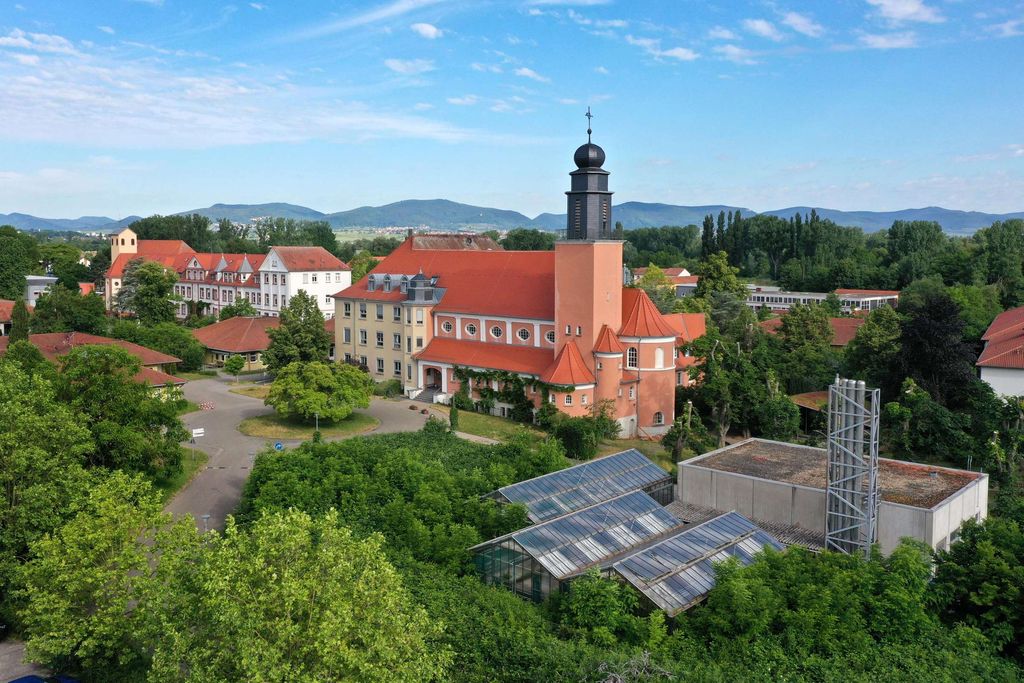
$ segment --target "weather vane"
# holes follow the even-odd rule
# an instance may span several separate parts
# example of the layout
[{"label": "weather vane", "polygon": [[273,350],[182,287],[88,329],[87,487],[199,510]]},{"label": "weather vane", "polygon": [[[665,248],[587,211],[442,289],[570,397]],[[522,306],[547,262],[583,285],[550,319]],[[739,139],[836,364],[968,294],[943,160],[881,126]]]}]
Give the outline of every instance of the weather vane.
[{"label": "weather vane", "polygon": [[588,145],[591,141],[591,133],[592,135],[591,122],[593,116],[590,110],[589,105],[587,111],[585,115],[588,119],[588,127],[587,131],[588,137]]}]

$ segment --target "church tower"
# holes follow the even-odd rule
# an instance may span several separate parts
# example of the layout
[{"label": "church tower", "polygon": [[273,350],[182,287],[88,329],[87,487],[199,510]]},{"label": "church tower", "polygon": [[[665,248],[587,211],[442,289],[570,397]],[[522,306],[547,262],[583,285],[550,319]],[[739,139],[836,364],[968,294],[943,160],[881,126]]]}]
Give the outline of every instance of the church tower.
[{"label": "church tower", "polygon": [[588,142],[577,149],[573,158],[578,170],[571,171],[571,188],[567,193],[567,227],[566,238],[570,240],[590,240],[609,239],[611,235],[611,193],[608,189],[608,180],[609,172],[602,168],[605,158],[604,150],[590,141],[592,132],[589,123],[592,116],[588,107],[587,115],[588,119]]},{"label": "church tower", "polygon": [[568,218],[566,238],[555,242],[555,294],[556,354],[570,341],[574,341],[590,371],[594,372],[597,364],[593,351],[602,327],[606,325],[615,333],[619,330],[622,320],[622,298],[623,276],[622,242],[611,238],[611,193],[608,189],[609,173],[602,168],[605,158],[605,152],[590,140],[591,132],[588,124],[588,142],[575,150],[574,159],[577,170],[571,172],[571,189],[566,193],[568,200]]}]

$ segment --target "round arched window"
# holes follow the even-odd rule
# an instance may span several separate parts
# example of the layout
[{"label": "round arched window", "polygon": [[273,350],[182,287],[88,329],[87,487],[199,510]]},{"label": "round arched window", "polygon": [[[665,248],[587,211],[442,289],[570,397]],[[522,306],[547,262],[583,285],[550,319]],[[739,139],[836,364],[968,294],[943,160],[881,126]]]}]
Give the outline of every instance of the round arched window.
[{"label": "round arched window", "polygon": [[517,332],[517,336],[523,341],[528,341],[530,338],[530,333],[528,329],[524,328],[520,328]]},{"label": "round arched window", "polygon": [[442,324],[442,330],[446,333],[451,333],[453,329],[453,324],[449,321],[444,321]]},{"label": "round arched window", "polygon": [[552,330],[546,333],[545,337],[548,343],[554,344],[556,340],[556,333]]},{"label": "round arched window", "polygon": [[497,338],[502,338],[503,331],[501,327],[496,325],[492,327],[490,331],[492,337]]},{"label": "round arched window", "polygon": [[477,328],[475,324],[470,323],[465,326],[465,331],[467,335],[471,337],[475,336],[477,332]]}]

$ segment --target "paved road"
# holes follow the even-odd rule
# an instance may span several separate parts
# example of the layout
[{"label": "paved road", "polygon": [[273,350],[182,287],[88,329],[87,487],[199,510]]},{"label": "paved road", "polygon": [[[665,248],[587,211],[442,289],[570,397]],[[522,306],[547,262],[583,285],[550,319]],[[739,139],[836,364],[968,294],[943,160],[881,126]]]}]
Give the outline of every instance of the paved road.
[{"label": "paved road", "polygon": [[[213,411],[199,411],[183,416],[187,429],[203,427],[206,435],[198,439],[195,447],[210,455],[206,468],[195,475],[192,481],[171,500],[165,509],[176,515],[192,514],[202,529],[204,515],[210,515],[207,523],[210,528],[222,529],[226,516],[234,511],[240,499],[241,491],[252,467],[255,455],[273,444],[272,440],[246,436],[237,431],[237,425],[244,419],[273,412],[261,400],[232,393],[233,383],[220,379],[207,379],[188,382],[183,390],[187,398],[198,403],[210,402],[215,406]],[[419,412],[424,404],[406,400],[373,399],[369,409],[361,411],[379,420],[381,424],[370,433],[388,433],[420,430],[427,418]],[[302,441],[281,439],[286,448],[298,445]]]},{"label": "paved road", "polygon": [[7,640],[0,643],[0,681],[9,681],[16,678],[29,675],[45,676],[49,673],[42,668],[34,665],[23,663],[24,651],[24,643],[16,640]]}]

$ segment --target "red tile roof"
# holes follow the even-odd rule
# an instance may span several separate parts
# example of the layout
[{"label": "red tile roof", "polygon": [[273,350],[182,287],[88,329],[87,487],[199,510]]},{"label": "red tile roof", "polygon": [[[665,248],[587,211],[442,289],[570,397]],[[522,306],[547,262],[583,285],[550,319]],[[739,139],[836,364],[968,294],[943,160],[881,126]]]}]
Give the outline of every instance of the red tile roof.
[{"label": "red tile roof", "polygon": [[605,323],[602,327],[594,346],[593,352],[597,353],[616,354],[620,354],[624,353],[624,348],[612,330]]},{"label": "red tile roof", "polygon": [[95,292],[95,283],[87,283],[81,282],[78,283],[79,293],[84,296],[91,294]]},{"label": "red tile roof", "polygon": [[675,330],[677,337],[680,343],[689,342],[706,335],[706,316],[702,313],[677,313],[675,314],[662,314],[665,321]]},{"label": "red tile roof", "polygon": [[1003,312],[996,316],[982,337],[982,340],[989,341],[1011,334],[1017,334],[1024,330],[1024,307],[1018,307]]},{"label": "red tile roof", "polygon": [[[857,330],[866,322],[866,318],[858,317],[833,317],[828,319],[833,333],[831,347],[844,347],[850,343],[856,335]],[[766,319],[758,324],[769,334],[777,334],[782,324],[782,317]]]},{"label": "red tile roof", "polygon": [[574,340],[570,340],[563,347],[551,365],[541,374],[540,379],[546,383],[564,386],[577,386],[594,384],[596,380],[584,361],[580,352]]},{"label": "red tile roof", "polygon": [[552,364],[553,354],[551,349],[505,344],[494,344],[434,337],[424,350],[415,355],[419,361],[431,361],[467,367],[502,370],[539,376]]},{"label": "red tile roof", "polygon": [[646,292],[638,288],[623,288],[622,297],[622,326],[618,333],[620,337],[676,337],[677,333],[653,304]]},{"label": "red tile roof", "polygon": [[976,364],[976,366],[1018,369],[1024,369],[1024,306],[1005,311],[997,316],[989,326],[982,338],[987,343]]},{"label": "red tile roof", "polygon": [[9,322],[12,320],[14,301],[12,300],[6,300],[0,299],[0,322]]},{"label": "red tile roof", "polygon": [[[169,375],[152,366],[158,366],[181,362],[178,358],[126,341],[79,332],[61,333],[30,334],[28,340],[46,359],[54,363],[72,348],[84,345],[110,345],[119,346],[137,358],[143,367],[135,376],[136,381],[154,384],[164,384],[172,379],[175,384],[183,384],[184,380]],[[6,352],[10,337],[0,337],[0,355]]]},{"label": "red tile roof", "polygon": [[260,317],[235,317],[193,330],[193,335],[205,348],[230,353],[244,353],[263,352],[269,345],[270,340],[267,334],[267,328],[277,328],[280,324],[280,318],[267,316]]},{"label": "red tile roof", "polygon": [[882,290],[860,289],[847,289],[836,289],[834,293],[838,296],[893,296],[898,297],[900,293],[898,290]]},{"label": "red tile roof", "polygon": [[110,278],[118,278],[122,276],[126,265],[134,259],[141,259],[147,261],[155,261],[178,272],[183,270],[188,261],[188,257],[196,252],[182,240],[138,240],[137,253],[133,254],[121,253],[113,262],[105,275]]},{"label": "red tile roof", "polygon": [[[513,317],[550,321],[554,321],[554,251],[500,251],[430,250],[412,249],[412,241],[408,239],[372,269],[374,273],[413,275],[422,271],[427,277],[438,276],[437,286],[446,290],[435,311]],[[397,287],[387,294],[381,290],[367,292],[365,277],[350,287],[336,294],[339,298],[399,301],[406,297]]]},{"label": "red tile roof", "polygon": [[801,407],[818,412],[822,412],[828,404],[828,391],[814,391],[789,396],[792,402]]},{"label": "red tile roof", "polygon": [[272,251],[277,254],[283,264],[290,272],[307,271],[333,271],[350,270],[349,266],[322,247],[318,246],[272,246]]}]

